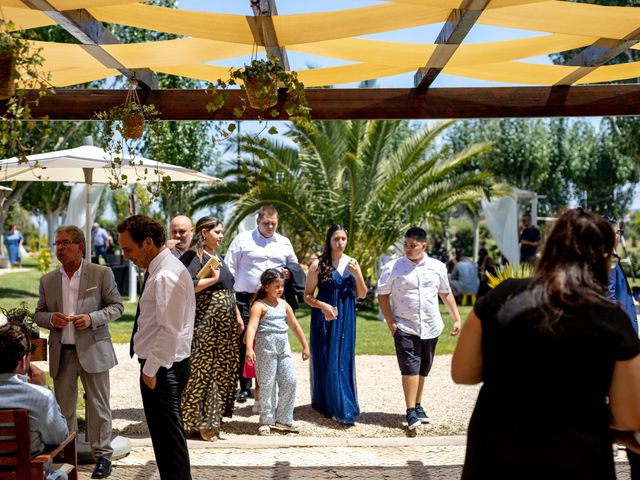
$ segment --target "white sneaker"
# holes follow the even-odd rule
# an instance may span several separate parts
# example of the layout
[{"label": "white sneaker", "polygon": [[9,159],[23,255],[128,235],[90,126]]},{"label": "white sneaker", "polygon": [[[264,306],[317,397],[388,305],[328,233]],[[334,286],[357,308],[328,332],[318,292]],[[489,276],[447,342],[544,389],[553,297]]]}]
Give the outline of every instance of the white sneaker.
[{"label": "white sneaker", "polygon": [[299,433],[299,428],[294,424],[287,424],[279,422],[276,422],[274,426],[272,428],[277,430],[289,432],[294,433]]}]

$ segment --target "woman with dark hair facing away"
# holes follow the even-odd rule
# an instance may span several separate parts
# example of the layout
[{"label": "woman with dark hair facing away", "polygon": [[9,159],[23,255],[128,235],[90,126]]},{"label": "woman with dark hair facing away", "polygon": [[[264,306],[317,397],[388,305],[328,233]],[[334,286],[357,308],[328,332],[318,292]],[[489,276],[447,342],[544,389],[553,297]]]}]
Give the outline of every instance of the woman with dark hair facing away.
[{"label": "woman with dark hair facing away", "polygon": [[185,432],[198,433],[204,440],[215,441],[218,437],[222,417],[232,417],[238,379],[239,357],[239,332],[243,332],[244,326],[237,309],[233,287],[235,280],[216,252],[223,240],[223,226],[219,219],[211,216],[206,216],[197,221],[190,249],[182,255],[180,259],[189,271],[192,277],[196,294],[196,311],[191,351],[191,373],[181,401],[182,414]]},{"label": "woman with dark hair facing away", "polygon": [[550,233],[532,279],[508,279],[478,300],[466,321],[452,361],[452,376],[455,383],[469,384],[483,383],[469,426],[463,479],[615,479],[612,445],[613,430],[640,430],[640,343],[625,312],[607,298],[610,258],[615,240],[614,233],[608,222],[596,214],[579,208],[565,211],[559,218]]},{"label": "woman with dark hair facing away", "polygon": [[[347,243],[347,231],[339,225],[334,225],[328,229],[322,254],[311,264],[307,277],[305,291],[305,302],[312,307],[310,332],[312,407],[326,416],[348,425],[353,424],[360,413],[357,394],[355,363],[356,310],[354,297],[363,298],[367,295],[367,288],[358,262],[344,253]],[[313,297],[317,287],[317,297]]]}]

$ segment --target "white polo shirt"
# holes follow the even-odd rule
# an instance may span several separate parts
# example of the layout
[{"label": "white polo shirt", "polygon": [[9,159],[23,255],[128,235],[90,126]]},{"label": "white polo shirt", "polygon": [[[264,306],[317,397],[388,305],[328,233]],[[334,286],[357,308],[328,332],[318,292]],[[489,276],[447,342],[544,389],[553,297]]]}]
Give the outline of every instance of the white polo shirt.
[{"label": "white polo shirt", "polygon": [[391,261],[384,266],[378,282],[378,294],[391,296],[393,316],[399,330],[409,334],[418,336],[422,339],[438,338],[444,328],[444,323],[441,316],[438,301],[438,294],[447,294],[451,292],[446,267],[443,263],[426,255],[419,263],[414,263],[404,256]]}]

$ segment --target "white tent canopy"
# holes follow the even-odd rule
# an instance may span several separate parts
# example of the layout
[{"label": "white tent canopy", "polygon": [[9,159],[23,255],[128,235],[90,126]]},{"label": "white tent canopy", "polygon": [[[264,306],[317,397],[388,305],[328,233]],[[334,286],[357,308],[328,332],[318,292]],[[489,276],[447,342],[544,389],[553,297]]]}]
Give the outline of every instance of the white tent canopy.
[{"label": "white tent canopy", "polygon": [[535,226],[537,222],[537,196],[535,192],[527,191],[515,188],[513,197],[500,197],[494,198],[490,201],[482,200],[482,206],[488,227],[501,252],[513,266],[520,263],[518,200],[527,200],[531,202],[531,210],[532,222]]}]

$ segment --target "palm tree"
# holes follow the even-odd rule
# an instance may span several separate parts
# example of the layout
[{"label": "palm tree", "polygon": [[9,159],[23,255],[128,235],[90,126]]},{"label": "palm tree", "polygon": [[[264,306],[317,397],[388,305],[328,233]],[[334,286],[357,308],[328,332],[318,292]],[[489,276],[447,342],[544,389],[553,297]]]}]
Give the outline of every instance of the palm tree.
[{"label": "palm tree", "polygon": [[452,122],[438,122],[418,130],[409,129],[407,122],[383,121],[317,121],[311,128],[295,127],[288,134],[295,146],[275,138],[244,143],[244,161],[229,166],[223,174],[226,182],[202,190],[197,198],[195,208],[231,202],[235,210],[227,225],[228,230],[234,230],[243,219],[265,205],[274,205],[279,209],[281,229],[291,238],[299,258],[303,258],[323,243],[326,229],[336,223],[343,225],[349,233],[349,253],[358,259],[369,275],[376,259],[392,245],[411,226],[427,222],[435,216],[462,202],[472,202],[492,193],[493,178],[489,173],[475,170],[472,163],[473,157],[487,150],[490,144],[475,144],[456,154],[451,153],[449,147],[438,143],[438,137]]}]

